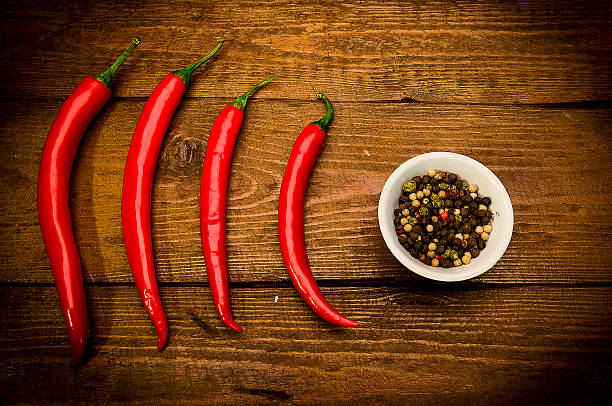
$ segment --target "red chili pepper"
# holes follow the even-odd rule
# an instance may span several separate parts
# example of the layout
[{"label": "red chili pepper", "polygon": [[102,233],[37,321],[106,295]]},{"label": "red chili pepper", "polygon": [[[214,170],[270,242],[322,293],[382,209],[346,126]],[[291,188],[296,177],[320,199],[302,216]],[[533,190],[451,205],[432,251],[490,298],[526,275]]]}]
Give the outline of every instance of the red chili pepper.
[{"label": "red chili pepper", "polygon": [[222,47],[223,41],[219,39],[216,48],[205,57],[192,65],[167,75],[155,89],[146,102],[136,127],[128,153],[124,174],[122,198],[122,228],[127,255],[134,279],[143,304],[158,333],[158,350],[162,350],[167,343],[168,327],[155,276],[152,247],[150,218],[151,210],[151,197],[154,175],[162,143],[172,118],[186,90],[193,71],[214,55]]},{"label": "red chili pepper", "polygon": [[327,106],[327,113],[323,118],[306,126],[297,139],[292,149],[282,182],[279,201],[279,221],[278,225],[280,246],[285,265],[295,287],[312,310],[327,322],[342,326],[357,326],[358,322],[348,319],[336,311],[324,298],[310,269],[305,245],[304,230],[304,209],[305,195],[309,180],[323,146],[326,136],[326,130],[333,116],[333,107],[328,98],[322,94],[317,94],[318,98],[324,100]]},{"label": "red chili pepper", "polygon": [[111,94],[110,84],[118,68],[140,42],[134,38],[132,46],[128,49],[103,73],[86,77],[64,102],[50,129],[43,148],[38,178],[38,193],[37,197],[39,221],[51,266],[72,351],[72,364],[77,365],[83,358],[87,346],[88,326],[87,309],[80,260],[73,233],[69,203],[69,184],[72,166],[77,149],[85,131],[91,122],[110,98]]},{"label": "red chili pepper", "polygon": [[235,144],[244,119],[244,111],[248,98],[255,90],[276,78],[275,76],[259,83],[224,108],[215,120],[208,139],[201,178],[200,209],[201,240],[208,278],[215,308],[222,322],[233,331],[242,332],[241,328],[233,321],[230,307],[225,234],[225,222],[226,200],[231,161]]}]

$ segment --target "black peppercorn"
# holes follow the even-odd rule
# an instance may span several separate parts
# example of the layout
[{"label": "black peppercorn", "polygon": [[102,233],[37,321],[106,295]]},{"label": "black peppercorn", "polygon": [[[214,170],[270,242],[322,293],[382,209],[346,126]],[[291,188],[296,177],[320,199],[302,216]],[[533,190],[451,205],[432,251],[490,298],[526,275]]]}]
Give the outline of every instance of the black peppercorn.
[{"label": "black peppercorn", "polygon": [[[398,234],[398,242],[415,258],[427,265],[448,268],[470,263],[471,259],[477,257],[487,244],[482,235],[475,232],[476,227],[489,226],[493,213],[488,209],[492,199],[477,194],[478,188],[459,178],[456,174],[431,170],[422,176],[415,176],[411,181],[404,183],[398,199],[401,208],[395,209],[393,221]],[[410,193],[416,194],[416,200],[410,200]],[[410,233],[406,232],[402,223],[406,223]],[[446,212],[439,214],[440,208],[446,208]],[[407,188],[406,184],[411,184],[411,188]],[[488,236],[489,231],[483,235]]]}]

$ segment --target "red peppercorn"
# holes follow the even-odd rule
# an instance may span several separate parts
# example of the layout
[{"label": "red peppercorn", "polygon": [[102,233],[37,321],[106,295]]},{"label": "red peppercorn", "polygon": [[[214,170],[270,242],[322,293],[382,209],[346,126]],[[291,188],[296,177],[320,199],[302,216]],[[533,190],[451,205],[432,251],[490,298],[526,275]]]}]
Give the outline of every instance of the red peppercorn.
[{"label": "red peppercorn", "polygon": [[400,230],[396,230],[396,234],[399,235],[403,233],[405,231],[402,229]]},{"label": "red peppercorn", "polygon": [[448,217],[448,212],[446,211],[442,211],[442,212],[439,217],[443,220],[446,221],[447,221]]}]

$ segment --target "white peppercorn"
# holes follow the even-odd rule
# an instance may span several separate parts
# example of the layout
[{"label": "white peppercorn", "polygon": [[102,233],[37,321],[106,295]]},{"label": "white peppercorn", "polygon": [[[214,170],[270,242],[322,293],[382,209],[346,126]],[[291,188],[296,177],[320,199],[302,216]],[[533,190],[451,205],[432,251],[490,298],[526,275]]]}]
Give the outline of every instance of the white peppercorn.
[{"label": "white peppercorn", "polygon": [[483,226],[483,230],[488,233],[490,234],[492,231],[492,226],[490,224],[486,224],[488,225]]},{"label": "white peppercorn", "polygon": [[490,240],[489,239],[489,234],[483,231],[480,236],[480,238],[484,241]]}]

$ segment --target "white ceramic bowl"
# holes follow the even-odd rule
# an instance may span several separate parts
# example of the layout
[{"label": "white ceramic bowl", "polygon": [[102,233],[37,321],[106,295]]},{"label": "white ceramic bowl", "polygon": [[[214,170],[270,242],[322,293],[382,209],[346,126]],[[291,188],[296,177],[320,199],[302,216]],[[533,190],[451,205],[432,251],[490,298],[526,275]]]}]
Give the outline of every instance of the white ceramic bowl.
[{"label": "white ceramic bowl", "polygon": [[[508,246],[511,239],[513,227],[513,208],[508,194],[502,183],[491,171],[478,161],[463,155],[447,152],[433,152],[417,156],[403,163],[390,176],[384,186],[380,196],[378,210],[379,225],[385,242],[395,257],[405,266],[417,274],[432,279],[442,281],[460,281],[476,277],[489,269],[501,258]],[[478,194],[490,197],[492,202],[489,208],[493,213],[492,225],[493,229],[486,247],[477,258],[473,258],[469,264],[451,268],[434,267],[426,265],[411,256],[407,250],[398,242],[393,221],[393,210],[399,207],[399,199],[403,183],[418,175],[423,176],[429,169],[440,170],[457,174],[459,178],[464,179],[469,183],[479,185]]]}]

